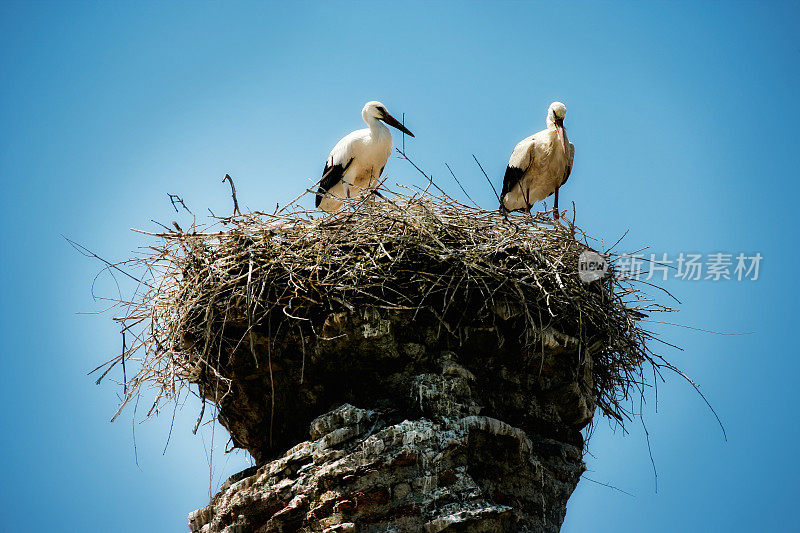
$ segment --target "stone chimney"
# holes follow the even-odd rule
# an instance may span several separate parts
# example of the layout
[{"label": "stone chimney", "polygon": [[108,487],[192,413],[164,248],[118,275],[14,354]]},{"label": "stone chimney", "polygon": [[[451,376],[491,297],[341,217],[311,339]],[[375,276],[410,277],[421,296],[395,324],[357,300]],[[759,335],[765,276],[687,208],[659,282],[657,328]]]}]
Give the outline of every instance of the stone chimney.
[{"label": "stone chimney", "polygon": [[[591,359],[579,353],[577,340],[552,330],[536,331],[539,353],[524,357],[514,319],[467,329],[463,343],[444,342],[436,319],[423,320],[408,313],[370,309],[357,313],[339,313],[327,318],[320,340],[305,346],[306,353],[283,349],[272,352],[272,381],[266,359],[267,339],[258,339],[259,367],[252,358],[240,357],[232,391],[221,401],[220,419],[235,440],[263,463],[229,478],[208,506],[189,515],[192,532],[263,532],[274,531],[343,532],[431,532],[558,531],[565,515],[567,501],[585,468],[582,458],[583,440],[580,431],[593,416]],[[274,412],[271,400],[272,382],[275,390]]]}]

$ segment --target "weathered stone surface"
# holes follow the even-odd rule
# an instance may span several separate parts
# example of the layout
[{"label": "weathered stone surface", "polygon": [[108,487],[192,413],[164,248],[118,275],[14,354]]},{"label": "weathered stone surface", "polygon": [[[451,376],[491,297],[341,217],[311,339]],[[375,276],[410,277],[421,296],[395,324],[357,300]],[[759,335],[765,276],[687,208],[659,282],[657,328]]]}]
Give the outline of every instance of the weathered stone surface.
[{"label": "weathered stone surface", "polygon": [[[368,312],[332,315],[324,322],[323,339],[292,350],[288,341],[272,352],[273,374],[271,383],[263,365],[245,370],[256,375],[222,401],[222,420],[237,443],[251,451],[260,465],[230,478],[207,507],[191,513],[189,520],[192,532],[258,532],[281,531],[334,532],[457,532],[558,531],[566,513],[566,503],[583,471],[581,430],[591,419],[595,407],[591,394],[591,359],[575,340],[551,330],[536,333],[541,352],[523,354],[513,319],[500,318],[490,327],[465,328],[458,343],[440,332],[441,324],[393,312]],[[272,382],[275,386],[275,413],[269,411]],[[270,415],[274,425],[271,440],[269,432]]]}]

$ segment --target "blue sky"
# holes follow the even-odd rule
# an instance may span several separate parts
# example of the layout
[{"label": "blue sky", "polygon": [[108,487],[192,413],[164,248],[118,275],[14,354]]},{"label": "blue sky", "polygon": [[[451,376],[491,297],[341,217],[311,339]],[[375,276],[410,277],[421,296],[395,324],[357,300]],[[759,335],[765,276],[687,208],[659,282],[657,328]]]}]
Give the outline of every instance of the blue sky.
[{"label": "blue sky", "polygon": [[[198,405],[190,403],[177,412],[169,446],[162,455],[171,424],[171,411],[143,424],[129,412],[110,425],[120,389],[111,382],[96,387],[86,372],[119,350],[120,338],[109,317],[78,313],[102,310],[89,288],[100,265],[76,253],[61,239],[63,233],[111,259],[127,258],[148,240],[128,229],[176,219],[165,194],[179,193],[196,212],[230,210],[230,196],[220,179],[227,172],[235,177],[242,207],[267,210],[293,197],[320,173],[327,153],[339,138],[362,125],[359,112],[365,100],[380,99],[416,133],[407,151],[447,189],[460,196],[443,163],[448,162],[477,201],[490,208],[497,202],[470,157],[474,152],[499,184],[511,149],[520,139],[542,128],[550,101],[566,102],[569,136],[576,146],[575,169],[561,196],[564,207],[576,202],[578,225],[608,245],[629,229],[621,250],[650,246],[655,253],[761,253],[764,257],[758,282],[670,280],[666,285],[683,303],[670,320],[702,329],[748,334],[725,336],[654,324],[665,339],[684,348],[663,352],[697,381],[727,426],[728,442],[700,398],[681,379],[670,377],[644,411],[658,473],[658,493],[642,427],[632,423],[626,435],[598,417],[589,448],[587,476],[631,493],[633,497],[585,480],[571,498],[563,531],[782,531],[798,497],[792,445],[798,438],[795,377],[799,371],[795,334],[797,247],[794,218],[798,188],[796,162],[800,9],[793,3],[302,3],[234,3],[4,2],[0,6],[0,172],[3,176],[0,329],[2,342],[0,463],[4,526],[12,531],[78,530],[91,531],[186,531],[185,514],[207,502],[212,428],[191,436]],[[226,438],[215,433],[214,484],[248,464],[244,455],[221,455]],[[421,183],[409,165],[393,157],[386,168],[391,182]],[[113,282],[100,277],[96,291],[113,295]]]}]

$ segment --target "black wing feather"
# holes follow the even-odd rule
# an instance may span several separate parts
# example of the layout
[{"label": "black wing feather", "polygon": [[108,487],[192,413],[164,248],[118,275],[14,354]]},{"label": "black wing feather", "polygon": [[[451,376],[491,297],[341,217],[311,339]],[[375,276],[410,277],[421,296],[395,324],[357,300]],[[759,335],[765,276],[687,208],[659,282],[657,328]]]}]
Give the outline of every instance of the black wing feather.
[{"label": "black wing feather", "polygon": [[327,161],[323,172],[323,177],[320,183],[315,200],[315,207],[319,207],[323,197],[328,191],[340,181],[342,180],[344,172],[348,169],[354,158],[351,158],[346,165],[336,164],[331,165],[331,160]]},{"label": "black wing feather", "polygon": [[[566,183],[569,178],[571,174],[572,166],[572,164],[568,162],[568,163],[565,170],[565,174],[563,179],[562,186]],[[575,150],[571,143],[569,145],[571,150]]]},{"label": "black wing feather", "polygon": [[567,184],[566,183],[570,176],[572,167],[569,165],[567,165],[565,172],[565,174],[561,185]]},{"label": "black wing feather", "polygon": [[525,169],[508,164],[504,177],[502,192],[500,196],[501,200],[501,205],[503,205],[503,197],[515,187],[520,181],[525,173],[533,164],[533,154],[531,151],[529,163]]},{"label": "black wing feather", "polygon": [[501,201],[502,203],[502,198],[516,186],[523,177],[525,170],[520,168],[511,166],[509,165],[505,172],[503,183],[503,187],[501,195]]}]

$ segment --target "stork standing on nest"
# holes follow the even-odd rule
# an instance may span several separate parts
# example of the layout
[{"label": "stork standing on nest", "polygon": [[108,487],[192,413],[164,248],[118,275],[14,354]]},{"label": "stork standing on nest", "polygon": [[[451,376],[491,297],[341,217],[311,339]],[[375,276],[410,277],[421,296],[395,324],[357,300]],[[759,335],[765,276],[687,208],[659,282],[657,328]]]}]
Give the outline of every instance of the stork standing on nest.
[{"label": "stork standing on nest", "polygon": [[385,123],[414,138],[414,134],[388,113],[385,106],[377,101],[366,102],[362,112],[363,121],[370,127],[352,132],[343,138],[335,145],[328,158],[318,188],[315,205],[324,211],[332,212],[341,208],[343,198],[359,197],[375,188],[384,169],[392,148],[392,136]]},{"label": "stork standing on nest", "polygon": [[566,106],[560,102],[553,102],[549,107],[546,119],[546,128],[520,142],[512,152],[504,178],[501,200],[501,210],[508,211],[523,210],[528,214],[533,204],[555,194],[554,205],[554,218],[559,219],[558,200],[559,188],[565,184],[571,173],[574,155],[574,145],[568,141],[563,123],[566,112]]}]

